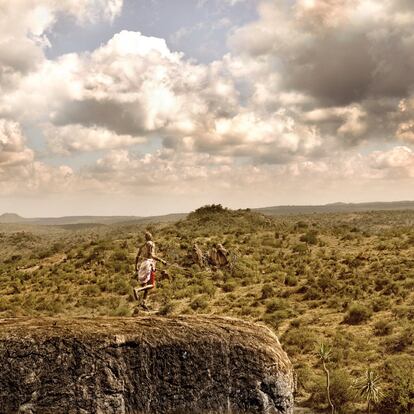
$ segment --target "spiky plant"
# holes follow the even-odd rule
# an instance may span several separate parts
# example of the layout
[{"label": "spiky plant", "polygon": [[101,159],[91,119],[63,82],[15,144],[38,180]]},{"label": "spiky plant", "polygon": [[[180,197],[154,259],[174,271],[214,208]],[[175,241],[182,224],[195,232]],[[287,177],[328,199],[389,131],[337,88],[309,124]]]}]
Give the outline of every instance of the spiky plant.
[{"label": "spiky plant", "polygon": [[335,408],[332,402],[330,395],[330,374],[328,369],[326,365],[327,362],[329,362],[331,355],[331,349],[328,347],[323,343],[321,343],[319,348],[317,352],[317,354],[322,363],[326,378],[326,389],[327,399],[331,407],[331,413],[334,414],[335,410]]},{"label": "spiky plant", "polygon": [[380,384],[382,379],[378,376],[375,372],[369,368],[366,372],[364,376],[356,381],[355,386],[360,396],[367,401],[367,408],[368,414],[370,414],[371,410],[372,403],[377,404],[383,395]]}]

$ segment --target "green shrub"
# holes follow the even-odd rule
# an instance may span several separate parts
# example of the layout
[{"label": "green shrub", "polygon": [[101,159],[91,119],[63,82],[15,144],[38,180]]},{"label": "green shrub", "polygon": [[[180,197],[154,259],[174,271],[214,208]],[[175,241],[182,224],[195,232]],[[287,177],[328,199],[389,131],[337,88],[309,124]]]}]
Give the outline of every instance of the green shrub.
[{"label": "green shrub", "polygon": [[95,285],[87,285],[84,290],[83,293],[89,296],[96,296],[100,294],[100,290],[99,286]]},{"label": "green shrub", "polygon": [[413,345],[414,341],[414,326],[408,326],[400,333],[395,337],[390,339],[387,343],[387,347],[389,351],[394,352],[401,352],[408,348],[408,347]]},{"label": "green shrub", "polygon": [[274,295],[274,291],[273,287],[269,284],[264,284],[261,290],[261,297],[262,299],[266,299],[270,298]]},{"label": "green shrub", "polygon": [[121,261],[123,262],[128,260],[128,258],[125,252],[126,251],[120,250],[115,250],[111,256],[111,259],[114,261]]},{"label": "green shrub", "polygon": [[304,364],[303,365],[297,366],[296,365],[295,370],[297,381],[297,387],[299,392],[303,391],[306,393],[310,392],[311,388],[313,385],[315,381],[315,375],[313,369],[311,369],[308,365]]},{"label": "green shrub", "polygon": [[386,336],[391,334],[393,330],[394,326],[393,324],[388,321],[383,320],[377,321],[374,326],[374,335],[377,336]]},{"label": "green shrub", "polygon": [[287,275],[285,279],[285,284],[292,287],[297,285],[298,283],[298,277],[293,275]]},{"label": "green shrub", "polygon": [[114,288],[114,292],[115,292],[121,295],[125,295],[129,293],[131,288],[129,283],[124,279],[122,279],[118,278],[115,283]]},{"label": "green shrub", "polygon": [[318,242],[317,233],[318,235],[317,231],[313,230],[310,230],[305,234],[301,236],[299,240],[302,242],[304,242],[311,245],[316,245]]},{"label": "green shrub", "polygon": [[308,248],[306,244],[302,243],[297,243],[299,244],[294,245],[292,249],[292,250],[294,253],[303,254],[308,252]]},{"label": "green shrub", "polygon": [[263,315],[261,319],[265,324],[270,326],[271,327],[276,330],[278,329],[281,323],[285,319],[290,315],[284,311],[277,311],[272,313],[267,313]]},{"label": "green shrub", "polygon": [[120,305],[115,309],[110,311],[110,315],[113,316],[122,317],[129,316],[130,314],[130,310],[127,305],[123,304],[121,305]]},{"label": "green shrub", "polygon": [[293,328],[298,328],[300,327],[302,323],[301,319],[297,318],[290,320],[290,327]]},{"label": "green shrub", "polygon": [[203,279],[200,285],[199,290],[200,293],[204,293],[210,297],[214,297],[215,293],[217,289],[216,285],[212,281],[208,279]]},{"label": "green shrub", "polygon": [[337,369],[332,372],[331,377],[331,382],[330,386],[331,398],[334,405],[337,409],[338,413],[344,413],[348,412],[348,408],[350,404],[354,399],[354,395],[352,387],[353,383],[352,378],[346,370],[341,369]]},{"label": "green shrub", "polygon": [[344,319],[344,322],[351,325],[356,325],[361,324],[365,322],[370,319],[372,313],[371,309],[364,305],[360,303],[355,303],[351,304],[346,315]]},{"label": "green shrub", "polygon": [[207,309],[209,304],[208,299],[205,295],[203,295],[195,298],[190,304],[190,308],[195,311],[200,310],[205,310]]},{"label": "green shrub", "polygon": [[[347,371],[340,369],[332,371],[330,375],[330,396],[336,412],[339,414],[351,413],[350,405],[354,400],[355,396],[352,387],[353,383],[351,377]],[[326,391],[326,382],[325,378],[319,377],[319,379],[314,382],[311,388],[311,392],[310,403],[319,407],[324,407],[328,406]]]},{"label": "green shrub", "polygon": [[158,312],[158,314],[164,316],[171,315],[174,311],[176,309],[176,305],[175,303],[171,301],[167,301],[167,302],[163,304],[160,308]]},{"label": "green shrub", "polygon": [[223,291],[227,293],[232,292],[236,289],[238,285],[236,281],[234,279],[230,279],[224,283],[222,287]]},{"label": "green shrub", "polygon": [[318,339],[315,333],[311,329],[307,328],[292,328],[287,331],[282,337],[282,342],[285,347],[293,354],[301,353],[306,352],[312,352]]},{"label": "green shrub", "polygon": [[402,355],[389,358],[384,364],[384,379],[388,384],[385,395],[377,407],[379,413],[384,414],[412,414],[414,410],[414,378],[413,374],[414,370],[414,356]]},{"label": "green shrub", "polygon": [[375,298],[372,302],[372,307],[374,312],[378,312],[384,310],[385,310],[389,307],[389,303],[390,303],[389,299],[382,296],[381,296],[377,298]]},{"label": "green shrub", "polygon": [[306,287],[306,290],[304,296],[304,300],[317,300],[321,298],[322,296],[322,292],[317,288],[313,286],[309,287]]},{"label": "green shrub", "polygon": [[270,300],[266,305],[266,313],[272,313],[279,310],[283,310],[288,308],[288,305],[286,301],[285,300],[277,299],[272,299],[274,300]]}]

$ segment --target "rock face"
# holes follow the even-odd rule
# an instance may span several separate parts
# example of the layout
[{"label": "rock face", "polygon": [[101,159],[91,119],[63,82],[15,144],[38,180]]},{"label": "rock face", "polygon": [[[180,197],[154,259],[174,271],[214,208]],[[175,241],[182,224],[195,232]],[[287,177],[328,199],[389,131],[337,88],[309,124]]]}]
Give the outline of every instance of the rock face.
[{"label": "rock face", "polygon": [[6,319],[0,320],[0,414],[27,413],[77,413],[88,414],[158,413],[162,414],[241,413],[293,414],[293,374],[291,364],[274,334],[264,327],[229,318],[209,317],[191,317],[165,318],[153,316],[138,318],[84,319]]}]

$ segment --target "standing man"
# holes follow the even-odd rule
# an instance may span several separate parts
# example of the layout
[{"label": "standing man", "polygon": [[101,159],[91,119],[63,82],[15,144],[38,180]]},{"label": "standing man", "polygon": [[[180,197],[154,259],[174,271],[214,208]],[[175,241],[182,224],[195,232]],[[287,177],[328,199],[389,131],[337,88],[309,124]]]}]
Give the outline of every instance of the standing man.
[{"label": "standing man", "polygon": [[[146,302],[149,292],[151,289],[155,288],[156,284],[155,276],[156,264],[157,261],[166,264],[164,260],[156,256],[155,251],[155,245],[153,241],[153,238],[150,232],[146,231],[145,234],[145,242],[138,250],[135,262],[135,271],[139,281],[141,284],[141,288],[133,288],[134,296],[137,301],[139,301],[139,293],[144,291],[142,301],[140,305],[144,310],[148,310]],[[138,263],[141,257],[143,259],[138,270]]]}]

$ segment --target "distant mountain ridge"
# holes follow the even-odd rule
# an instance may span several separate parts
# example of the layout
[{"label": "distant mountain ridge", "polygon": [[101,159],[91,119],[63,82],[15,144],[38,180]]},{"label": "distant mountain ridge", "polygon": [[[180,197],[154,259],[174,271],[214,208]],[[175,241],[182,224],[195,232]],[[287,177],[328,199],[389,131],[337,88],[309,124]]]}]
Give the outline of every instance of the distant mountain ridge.
[{"label": "distant mountain ridge", "polygon": [[[62,225],[85,224],[101,224],[134,223],[167,222],[177,221],[186,217],[186,213],[169,214],[167,215],[142,217],[140,216],[72,216],[41,218],[25,218],[13,213],[5,213],[0,216],[0,224],[23,224],[46,225]],[[322,213],[347,213],[368,211],[393,210],[410,210],[414,209],[414,201],[400,201],[396,202],[377,202],[355,203],[347,203],[339,202],[323,205],[293,205],[275,206],[250,209],[254,211],[271,216]]]},{"label": "distant mountain ridge", "polygon": [[22,223],[28,220],[22,217],[17,214],[13,213],[5,213],[0,216],[0,223]]},{"label": "distant mountain ridge", "polygon": [[37,218],[25,218],[13,213],[6,213],[1,215],[0,216],[0,223],[25,224],[48,225],[86,224],[115,224],[115,223],[142,219],[142,217],[132,216],[73,216]]},{"label": "distant mountain ridge", "polygon": [[393,210],[409,210],[414,209],[414,201],[397,201],[395,202],[376,202],[354,203],[347,203],[339,202],[322,205],[291,205],[267,207],[254,209],[254,211],[260,212],[267,215],[288,215],[301,214],[324,213],[342,213],[349,212],[347,213],[368,211]]}]

